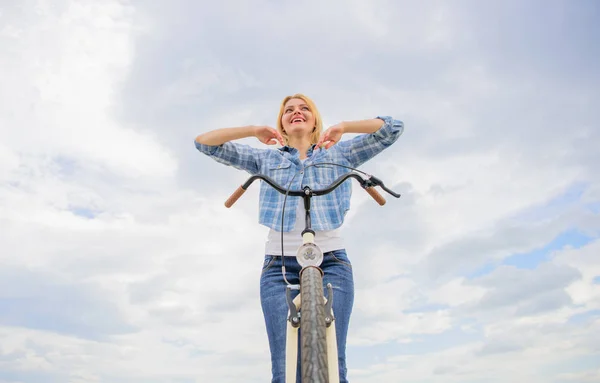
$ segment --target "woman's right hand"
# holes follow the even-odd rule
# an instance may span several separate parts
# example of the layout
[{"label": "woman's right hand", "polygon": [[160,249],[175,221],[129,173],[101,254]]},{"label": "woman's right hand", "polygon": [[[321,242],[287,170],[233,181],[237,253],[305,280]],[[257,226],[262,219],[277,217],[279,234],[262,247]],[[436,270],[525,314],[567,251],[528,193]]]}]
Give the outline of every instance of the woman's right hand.
[{"label": "woman's right hand", "polygon": [[284,140],[282,136],[278,130],[274,128],[267,126],[255,126],[254,129],[254,134],[257,139],[261,142],[268,145],[273,145],[279,142],[284,147]]}]

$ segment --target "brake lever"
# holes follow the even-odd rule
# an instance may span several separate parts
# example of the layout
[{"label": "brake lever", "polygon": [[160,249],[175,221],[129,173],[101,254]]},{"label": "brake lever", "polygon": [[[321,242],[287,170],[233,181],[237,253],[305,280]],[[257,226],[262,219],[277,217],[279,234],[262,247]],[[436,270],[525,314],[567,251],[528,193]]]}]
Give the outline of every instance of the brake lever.
[{"label": "brake lever", "polygon": [[385,191],[396,198],[400,198],[401,196],[400,194],[393,191],[384,185],[383,181],[372,175],[369,175],[368,182],[369,182],[375,186],[379,186]]}]

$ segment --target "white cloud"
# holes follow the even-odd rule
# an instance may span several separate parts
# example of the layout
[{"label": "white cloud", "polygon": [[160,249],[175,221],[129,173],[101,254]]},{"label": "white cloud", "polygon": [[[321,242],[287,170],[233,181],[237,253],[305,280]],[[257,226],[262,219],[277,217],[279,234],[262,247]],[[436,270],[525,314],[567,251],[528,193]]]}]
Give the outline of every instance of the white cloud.
[{"label": "white cloud", "polygon": [[[363,326],[355,326],[352,337],[348,343],[353,346],[359,346],[383,344],[390,342],[406,343],[411,341],[410,337],[425,334],[439,334],[449,330],[452,326],[452,320],[448,312],[440,310],[433,312],[399,314],[395,316],[387,315],[388,319],[383,320],[372,317],[368,319],[368,323]],[[390,310],[398,307],[393,305],[389,306]]]},{"label": "white cloud", "polygon": [[575,304],[582,305],[587,309],[592,310],[600,309],[600,284],[595,283],[594,279],[600,276],[600,260],[598,256],[600,253],[600,241],[597,240],[580,249],[567,249],[559,253],[555,257],[555,262],[562,267],[572,267],[576,269],[580,272],[582,277],[570,285],[566,290]]},{"label": "white cloud", "polygon": [[478,301],[485,296],[487,290],[481,286],[465,284],[466,280],[465,278],[457,278],[439,287],[429,295],[431,302],[452,306],[460,306]]},{"label": "white cloud", "polygon": [[[357,287],[348,349],[359,365],[349,364],[351,382],[393,382],[401,379],[428,382],[533,382],[594,381],[599,371],[581,366],[600,352],[598,261],[599,200],[597,111],[592,107],[599,94],[592,80],[581,82],[578,75],[595,69],[559,65],[585,53],[585,39],[568,26],[578,21],[576,7],[559,23],[560,40],[537,36],[534,28],[557,17],[550,6],[534,19],[524,7],[513,27],[503,24],[511,5],[421,5],[387,1],[286,4],[237,2],[222,6],[182,1],[135,4],[118,0],[96,4],[66,0],[29,2],[5,7],[0,15],[0,133],[0,276],[0,382],[121,382],[269,380],[269,351],[257,292],[266,229],[257,224],[258,185],[254,185],[231,210],[222,203],[247,175],[215,163],[192,147],[194,136],[213,128],[246,124],[273,124],[281,97],[299,91],[315,98],[327,123],[386,114],[402,119],[407,128],[396,144],[363,167],[404,195],[380,207],[357,188],[344,233]],[[509,258],[518,265],[502,265],[509,257],[534,251],[546,254]],[[585,233],[587,245],[564,235],[573,232]],[[262,146],[250,137],[245,143]]]},{"label": "white cloud", "polygon": [[600,369],[591,369],[586,371],[575,373],[565,373],[558,375],[559,381],[570,382],[595,382],[600,380]]},{"label": "white cloud", "polygon": [[0,122],[12,150],[30,155],[71,157],[91,168],[106,167],[112,172],[131,177],[146,175],[158,176],[171,175],[178,166],[172,154],[150,135],[137,133],[134,127],[121,125],[109,116],[117,88],[127,74],[133,55],[133,40],[135,31],[131,26],[132,8],[120,2],[86,5],[73,1],[64,1],[59,4],[39,3],[35,13],[18,8],[7,14],[8,29],[16,32],[4,35],[2,58],[7,68],[1,77],[4,118]]}]

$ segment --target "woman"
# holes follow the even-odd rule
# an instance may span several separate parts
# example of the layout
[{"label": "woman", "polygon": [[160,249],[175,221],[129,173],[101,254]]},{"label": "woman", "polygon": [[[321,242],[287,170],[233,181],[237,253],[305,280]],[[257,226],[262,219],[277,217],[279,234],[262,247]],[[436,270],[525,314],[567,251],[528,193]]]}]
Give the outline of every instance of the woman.
[{"label": "woman", "polygon": [[[196,148],[217,161],[254,174],[258,173],[268,175],[285,188],[300,189],[306,185],[315,188],[325,187],[349,169],[338,166],[308,166],[312,164],[328,162],[353,167],[358,167],[394,143],[403,132],[403,123],[390,117],[379,117],[372,119],[339,123],[322,132],[322,119],[313,101],[304,95],[297,94],[283,98],[275,128],[264,126],[252,126],[218,129],[199,135],[195,141]],[[265,248],[265,254],[260,283],[260,297],[270,346],[273,382],[285,382],[285,342],[288,308],[286,300],[286,283],[281,270],[282,260],[281,232],[282,230],[287,281],[298,285],[300,267],[295,259],[296,252],[302,241],[300,233],[304,228],[304,211],[301,197],[288,197],[285,206],[285,216],[282,221],[282,211],[284,196],[265,183],[261,181],[259,223],[270,228]],[[311,221],[315,236],[315,241],[323,251],[324,257],[321,267],[324,273],[324,286],[331,282],[334,290],[333,309],[334,313],[338,348],[340,382],[347,382],[347,373],[345,353],[347,332],[354,299],[352,265],[347,256],[340,230],[344,217],[350,206],[351,182],[347,181],[329,195],[311,198]],[[259,149],[230,141],[247,137],[255,137],[261,142],[268,145],[282,144],[280,149]],[[363,133],[348,140],[340,141],[344,133]]]}]

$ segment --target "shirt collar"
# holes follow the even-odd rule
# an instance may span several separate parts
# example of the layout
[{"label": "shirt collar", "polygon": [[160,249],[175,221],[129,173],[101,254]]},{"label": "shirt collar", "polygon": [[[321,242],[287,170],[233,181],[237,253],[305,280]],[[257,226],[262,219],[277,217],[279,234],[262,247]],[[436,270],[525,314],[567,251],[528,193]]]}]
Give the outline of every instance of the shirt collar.
[{"label": "shirt collar", "polygon": [[[296,148],[286,145],[277,149],[279,150],[288,152],[293,155],[297,155],[300,153],[299,152]],[[311,156],[313,152],[316,145],[317,144],[312,144],[309,148],[307,154],[307,156]]]}]

